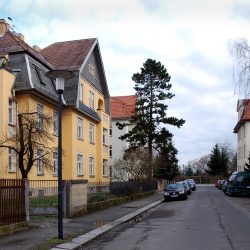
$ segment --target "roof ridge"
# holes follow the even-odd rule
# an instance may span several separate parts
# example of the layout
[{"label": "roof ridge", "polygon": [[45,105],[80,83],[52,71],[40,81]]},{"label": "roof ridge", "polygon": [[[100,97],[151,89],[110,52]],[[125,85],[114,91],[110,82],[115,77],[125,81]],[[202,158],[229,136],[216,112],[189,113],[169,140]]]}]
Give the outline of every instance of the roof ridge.
[{"label": "roof ridge", "polygon": [[111,96],[111,98],[115,97],[113,98],[124,97],[136,97],[136,95],[123,95],[125,96],[121,95],[123,96]]},{"label": "roof ridge", "polygon": [[81,41],[92,40],[97,40],[97,38],[88,38],[84,39],[77,39],[73,40],[61,41],[55,42],[51,44],[50,44],[44,48],[42,50],[52,45],[64,43],[71,42]]},{"label": "roof ridge", "polygon": [[[31,53],[31,54],[34,53],[33,56],[38,56],[41,58],[36,58],[41,60],[45,62],[42,63],[46,63],[48,67],[54,68],[40,53],[33,48],[27,43],[20,38],[12,32],[11,31],[7,31],[10,36],[24,49],[24,51]],[[32,51],[29,51],[30,50]]]}]

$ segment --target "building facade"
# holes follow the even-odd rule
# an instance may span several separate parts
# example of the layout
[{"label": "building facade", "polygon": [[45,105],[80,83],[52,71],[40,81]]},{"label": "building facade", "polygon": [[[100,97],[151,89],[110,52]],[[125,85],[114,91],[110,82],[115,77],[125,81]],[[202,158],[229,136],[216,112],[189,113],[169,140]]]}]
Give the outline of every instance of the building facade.
[{"label": "building facade", "polygon": [[[52,179],[57,178],[57,97],[54,81],[46,77],[46,72],[56,69],[63,70],[69,70],[74,73],[74,77],[65,81],[65,88],[63,96],[62,132],[63,162],[62,171],[64,179],[86,179],[92,182],[109,182],[109,142],[110,112],[110,98],[98,41],[96,38],[70,41],[55,43],[43,49],[29,46],[23,39],[22,35],[10,31],[5,20],[1,18],[0,23],[0,67],[0,140],[6,137],[10,129],[15,129],[17,114],[25,112],[36,112],[51,117],[52,125],[49,129],[54,138],[50,143],[51,151],[52,168],[47,168],[42,160],[36,161],[28,176],[29,179]],[[20,178],[20,173],[17,169],[15,156],[6,148],[0,148],[0,178]],[[42,147],[36,154],[43,155]]]},{"label": "building facade", "polygon": [[238,134],[237,135],[237,171],[244,171],[244,169],[245,163],[249,163],[248,158],[250,155],[250,100],[248,99],[243,99],[238,101],[237,106],[238,117],[238,121],[234,129],[234,133]]},{"label": "building facade", "polygon": [[[111,97],[111,115],[112,117],[110,135],[110,155],[111,173],[111,177],[113,181],[117,180],[117,171],[114,166],[114,162],[117,160],[122,159],[125,150],[129,148],[129,143],[125,141],[120,140],[119,137],[124,134],[128,133],[132,126],[127,126],[120,130],[116,125],[117,122],[122,123],[127,123],[131,120],[130,119],[135,113],[136,100],[136,96],[135,95],[132,95],[128,96],[117,96]],[[124,176],[123,179],[128,181],[129,177],[130,176]]]}]

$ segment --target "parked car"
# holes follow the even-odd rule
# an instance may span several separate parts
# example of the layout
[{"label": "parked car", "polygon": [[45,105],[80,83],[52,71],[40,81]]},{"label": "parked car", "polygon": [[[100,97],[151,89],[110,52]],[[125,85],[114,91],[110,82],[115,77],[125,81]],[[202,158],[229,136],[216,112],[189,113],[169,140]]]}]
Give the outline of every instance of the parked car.
[{"label": "parked car", "polygon": [[219,185],[221,180],[219,179],[217,179],[215,183],[215,187],[218,188],[219,188]]},{"label": "parked car", "polygon": [[222,179],[224,180],[220,180],[218,188],[221,190],[223,185],[224,184],[226,180]]},{"label": "parked car", "polygon": [[164,190],[163,196],[164,194],[164,200],[167,201],[171,200],[172,199],[181,199],[186,200],[187,198],[187,193],[185,188],[182,184],[178,183],[171,183],[173,184],[168,184]]},{"label": "parked car", "polygon": [[226,191],[227,193],[227,183],[229,182],[225,181],[222,186],[222,191],[227,195]]},{"label": "parked car", "polygon": [[229,177],[226,188],[226,193],[230,196],[250,196],[250,172],[235,172]]},{"label": "parked car", "polygon": [[192,179],[186,179],[187,183],[188,183],[192,190],[192,191],[196,190],[196,185],[194,180]]},{"label": "parked car", "polygon": [[178,182],[176,183],[183,184],[186,190],[187,194],[187,195],[191,195],[192,191],[191,187],[188,185],[187,181],[180,181],[182,182]]}]

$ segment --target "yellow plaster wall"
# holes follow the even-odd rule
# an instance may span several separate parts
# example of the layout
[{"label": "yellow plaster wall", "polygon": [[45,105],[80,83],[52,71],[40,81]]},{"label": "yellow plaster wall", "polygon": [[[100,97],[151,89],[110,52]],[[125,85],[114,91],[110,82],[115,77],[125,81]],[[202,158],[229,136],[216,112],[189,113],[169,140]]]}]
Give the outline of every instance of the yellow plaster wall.
[{"label": "yellow plaster wall", "polygon": [[[11,91],[13,85],[15,80],[15,76],[12,73],[2,68],[0,70],[0,140],[6,138],[8,129],[8,112],[9,98],[14,98]],[[12,172],[12,173],[8,172],[8,149],[6,149],[0,148],[0,178],[16,178],[16,172]]]}]

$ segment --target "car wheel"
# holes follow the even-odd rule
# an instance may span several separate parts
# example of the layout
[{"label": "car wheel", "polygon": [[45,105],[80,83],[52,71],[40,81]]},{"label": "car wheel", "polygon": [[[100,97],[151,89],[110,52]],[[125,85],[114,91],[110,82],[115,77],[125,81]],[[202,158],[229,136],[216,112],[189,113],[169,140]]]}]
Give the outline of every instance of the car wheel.
[{"label": "car wheel", "polygon": [[164,198],[164,201],[167,202],[170,200],[168,198]]},{"label": "car wheel", "polygon": [[183,195],[183,200],[187,200],[187,195],[185,195],[184,197]]}]

